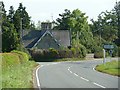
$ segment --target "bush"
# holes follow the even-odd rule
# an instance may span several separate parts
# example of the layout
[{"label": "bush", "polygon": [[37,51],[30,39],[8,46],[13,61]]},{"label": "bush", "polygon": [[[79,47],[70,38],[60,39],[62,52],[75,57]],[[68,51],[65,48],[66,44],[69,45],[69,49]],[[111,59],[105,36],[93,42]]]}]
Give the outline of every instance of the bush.
[{"label": "bush", "polygon": [[53,58],[57,58],[59,53],[58,52],[58,51],[52,48],[50,48],[49,51],[49,55],[48,59],[49,57]]},{"label": "bush", "polygon": [[73,48],[69,49],[67,48],[64,50],[58,50],[51,48],[48,50],[46,50],[42,49],[44,50],[40,49],[33,49],[29,50],[33,59],[36,61],[53,61],[54,59],[63,58],[74,58],[72,57],[76,58],[81,57],[79,58],[84,58],[86,55],[86,48],[85,47],[81,45],[79,48]]},{"label": "bush", "polygon": [[118,47],[118,57],[120,57],[120,47]]},{"label": "bush", "polygon": [[83,58],[85,57],[87,52],[86,53],[86,48],[81,44],[79,44],[73,48],[72,49],[73,54],[75,54],[74,57],[78,57]]},{"label": "bush", "polygon": [[94,58],[103,58],[103,52],[101,51],[97,52],[94,53]]},{"label": "bush", "polygon": [[113,53],[112,52],[112,57],[119,56],[119,46],[118,48],[115,44],[114,46]]},{"label": "bush", "polygon": [[99,46],[96,46],[95,49],[94,54],[94,58],[103,58],[103,48]]}]

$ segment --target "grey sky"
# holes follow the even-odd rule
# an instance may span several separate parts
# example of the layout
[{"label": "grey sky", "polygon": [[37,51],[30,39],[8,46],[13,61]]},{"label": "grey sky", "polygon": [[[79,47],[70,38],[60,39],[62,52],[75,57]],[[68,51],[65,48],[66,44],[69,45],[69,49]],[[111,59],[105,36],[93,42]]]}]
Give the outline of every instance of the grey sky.
[{"label": "grey sky", "polygon": [[18,8],[20,2],[24,3],[23,4],[23,6],[25,6],[27,11],[32,18],[33,21],[37,22],[38,20],[43,21],[50,20],[51,22],[52,18],[52,15],[54,20],[59,17],[59,14],[64,12],[64,9],[68,9],[72,11],[73,10],[78,8],[79,9],[83,12],[87,14],[85,15],[90,17],[89,18],[88,21],[93,18],[94,19],[96,19],[99,14],[103,11],[107,11],[106,10],[110,11],[114,7],[116,0],[28,0],[30,1],[26,0],[3,0],[3,1],[5,5],[6,10],[8,11],[10,6],[12,5],[16,11],[17,7]]}]

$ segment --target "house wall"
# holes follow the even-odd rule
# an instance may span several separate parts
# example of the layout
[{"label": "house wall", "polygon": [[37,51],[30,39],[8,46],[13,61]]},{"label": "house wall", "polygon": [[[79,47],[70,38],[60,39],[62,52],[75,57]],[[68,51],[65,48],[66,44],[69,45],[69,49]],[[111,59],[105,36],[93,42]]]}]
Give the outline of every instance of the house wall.
[{"label": "house wall", "polygon": [[46,34],[40,41],[36,46],[38,49],[49,49],[50,48],[59,49],[60,47],[50,34]]}]

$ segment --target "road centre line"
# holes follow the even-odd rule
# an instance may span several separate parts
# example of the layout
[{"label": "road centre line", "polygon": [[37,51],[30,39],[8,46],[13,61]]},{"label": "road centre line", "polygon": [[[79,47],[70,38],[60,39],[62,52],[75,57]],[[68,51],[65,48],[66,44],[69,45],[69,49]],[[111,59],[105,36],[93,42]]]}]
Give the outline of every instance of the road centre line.
[{"label": "road centre line", "polygon": [[79,76],[75,73],[74,74],[75,76]]},{"label": "road centre line", "polygon": [[72,71],[69,72],[72,73]]},{"label": "road centre line", "polygon": [[[93,84],[102,88],[107,88],[97,83],[93,82]],[[80,76],[78,75],[77,74],[72,72],[70,69],[70,66],[68,69],[69,72],[74,74],[76,76]],[[79,77],[82,79],[88,82],[91,81],[83,77]],[[93,70],[95,71],[94,67]]]},{"label": "road centre line", "polygon": [[92,83],[100,87],[105,88],[107,88],[103,86],[94,82]]},{"label": "road centre line", "polygon": [[89,80],[83,77],[79,77],[82,79],[86,81],[90,81]]}]

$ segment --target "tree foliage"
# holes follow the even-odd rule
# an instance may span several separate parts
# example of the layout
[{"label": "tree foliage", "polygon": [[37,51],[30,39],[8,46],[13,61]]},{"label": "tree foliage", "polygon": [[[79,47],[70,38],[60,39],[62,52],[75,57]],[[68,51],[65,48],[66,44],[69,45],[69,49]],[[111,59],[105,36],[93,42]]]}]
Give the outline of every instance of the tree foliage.
[{"label": "tree foliage", "polygon": [[110,11],[101,12],[99,15],[97,20],[96,21],[92,19],[91,22],[92,20],[92,25],[90,25],[92,33],[93,33],[94,37],[98,37],[100,42],[99,42],[101,46],[102,44],[102,43],[106,42],[110,43],[114,43],[114,42],[118,43],[119,42],[120,32],[119,34],[120,28],[120,24],[119,26],[120,22],[120,18],[119,20],[120,16],[120,2],[118,2],[115,6],[115,8]]},{"label": "tree foliage", "polygon": [[20,45],[20,33],[21,19],[22,21],[22,29],[29,29],[30,27],[30,18],[27,12],[25,6],[24,8],[21,2],[17,10],[15,11],[13,6],[10,6],[10,9],[8,15],[7,15],[4,6],[5,8],[3,1],[2,3],[2,8],[3,6],[2,10],[3,14],[2,12],[2,51],[4,52],[8,52],[12,50],[17,49]]},{"label": "tree foliage", "polygon": [[22,23],[22,29],[25,29],[23,30],[31,28],[30,27],[30,17],[27,12],[25,7],[23,7],[22,3],[20,3],[18,8],[15,12],[15,14],[13,18],[14,18],[14,23],[15,27],[19,33],[19,31],[21,26],[20,24]]},{"label": "tree foliage", "polygon": [[75,42],[74,41],[78,43],[78,44],[80,43],[86,47],[89,52],[93,51],[93,36],[91,31],[90,30],[89,25],[87,21],[87,18],[89,17],[85,16],[85,13],[83,13],[78,9],[76,9],[71,12],[70,10],[66,9],[65,8],[65,12],[61,14],[58,15],[62,18],[59,18],[55,21],[57,21],[56,24],[57,25],[56,28],[60,30],[69,30],[71,31],[72,39],[72,43],[73,47],[77,45],[73,43]]},{"label": "tree foliage", "polygon": [[[15,29],[13,24],[11,23],[10,22],[6,15],[5,9],[4,9],[3,10],[2,19],[2,51],[5,52],[12,51],[10,50],[16,49],[19,44],[18,41],[19,41],[17,35],[16,29]],[[3,3],[3,7],[4,8],[4,5]]]}]

